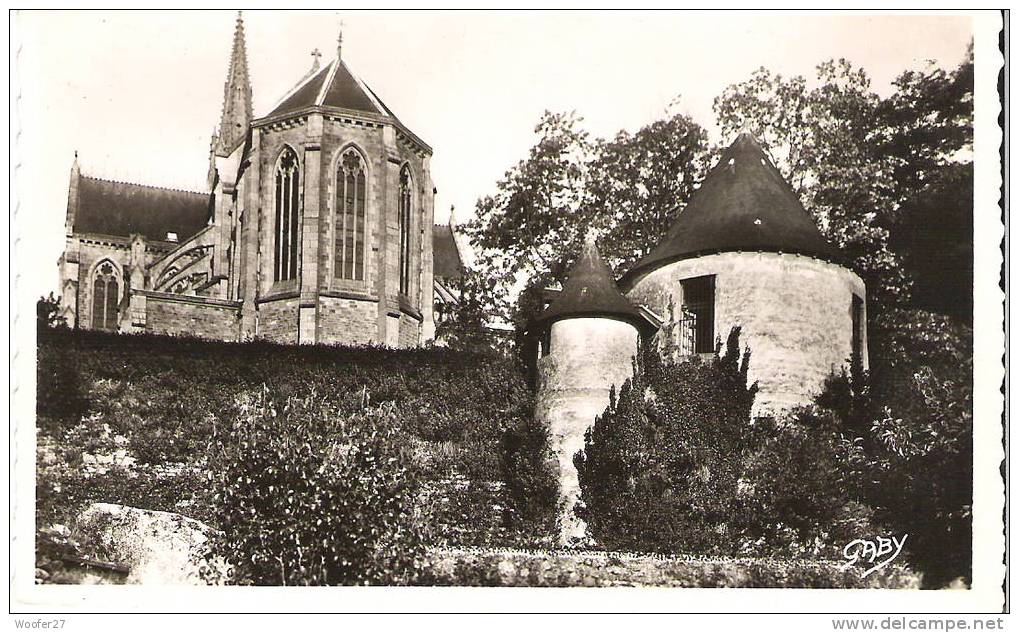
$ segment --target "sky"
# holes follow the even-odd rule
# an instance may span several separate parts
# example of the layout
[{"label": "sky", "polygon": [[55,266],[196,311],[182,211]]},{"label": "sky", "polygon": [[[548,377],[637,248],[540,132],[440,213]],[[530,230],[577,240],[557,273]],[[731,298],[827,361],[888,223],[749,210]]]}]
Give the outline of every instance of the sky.
[{"label": "sky", "polygon": [[[841,56],[867,71],[878,95],[890,95],[894,78],[907,69],[924,68],[930,60],[947,69],[959,65],[972,35],[971,18],[955,15],[638,12],[289,12],[247,11],[244,19],[256,117],[263,115],[312,66],[311,50],[320,48],[326,61],[335,54],[337,33],[343,20],[343,58],[411,130],[433,147],[432,176],[437,188],[435,222],[445,222],[454,204],[458,223],[470,218],[477,198],[495,192],[498,180],[527,153],[534,140],[533,128],[544,110],[578,112],[590,134],[607,138],[622,129],[633,131],[667,114],[670,103],[708,129],[713,141],[720,142],[711,107],[714,97],[761,66],[782,74],[812,76],[817,63]],[[68,178],[75,150],[84,175],[203,191],[211,133],[219,120],[235,20],[234,12],[49,12],[17,13],[14,25],[16,109],[15,179],[12,185],[19,202],[15,234],[31,243],[20,282],[39,287],[39,295],[58,288],[56,261],[63,250]]]}]

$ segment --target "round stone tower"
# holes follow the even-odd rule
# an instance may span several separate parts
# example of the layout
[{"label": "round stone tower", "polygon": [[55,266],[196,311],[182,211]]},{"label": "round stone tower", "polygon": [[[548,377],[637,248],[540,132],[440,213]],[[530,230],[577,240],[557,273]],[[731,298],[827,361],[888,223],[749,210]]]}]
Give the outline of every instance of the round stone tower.
[{"label": "round stone tower", "polygon": [[620,286],[630,300],[668,317],[672,305],[681,346],[689,354],[712,353],[717,337],[724,341],[732,326],[742,326],[742,343],[751,347],[750,380],[758,380],[760,388],[755,404],[755,415],[773,415],[811,401],[830,373],[848,365],[854,352],[867,365],[865,285],[858,275],[842,264],[838,253],[825,240],[807,211],[756,140],[745,132],[727,149],[690,200],[663,241],[621,279]]},{"label": "round stone tower", "polygon": [[557,459],[563,506],[560,539],[563,544],[584,536],[584,526],[573,510],[580,493],[577,472],[573,462],[574,454],[583,449],[585,433],[607,406],[612,385],[618,389],[632,374],[632,360],[638,349],[640,330],[647,323],[636,308],[619,292],[610,270],[601,258],[593,240],[589,238],[560,295],[531,325],[530,332],[539,336],[538,383],[535,418],[549,430],[550,443]]}]

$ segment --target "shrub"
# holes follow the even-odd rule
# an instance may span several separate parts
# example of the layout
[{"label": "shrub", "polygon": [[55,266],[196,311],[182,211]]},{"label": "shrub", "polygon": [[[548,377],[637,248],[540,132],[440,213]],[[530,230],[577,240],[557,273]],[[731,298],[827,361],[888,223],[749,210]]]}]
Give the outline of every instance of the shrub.
[{"label": "shrub", "polygon": [[501,465],[508,501],[505,513],[504,524],[535,535],[541,540],[550,541],[558,533],[559,501],[559,491],[558,470],[555,457],[550,446],[547,430],[538,425],[531,416],[520,420],[505,431],[500,444]]},{"label": "shrub", "polygon": [[803,408],[793,412],[746,462],[737,499],[736,532],[741,536],[740,555],[839,559],[841,548],[854,539],[883,533],[873,527],[871,508],[861,502],[865,497],[862,468],[865,459],[860,447],[840,432],[837,418],[811,408]]},{"label": "shrub", "polygon": [[749,350],[740,355],[739,329],[735,327],[729,335],[725,354],[704,362],[697,358],[675,362],[665,359],[653,342],[645,344],[634,363],[634,376],[623,385],[617,398],[612,392],[609,406],[586,434],[584,450],[574,458],[582,491],[577,515],[586,521],[591,534],[601,546],[611,549],[695,553],[719,553],[731,539],[737,493],[745,457],[759,445],[765,429],[750,422],[751,408],[758,387],[747,385]]},{"label": "shrub", "polygon": [[245,404],[212,455],[210,469],[217,492],[215,506],[221,535],[214,540],[209,558],[221,557],[234,567],[232,581],[239,584],[278,585],[398,584],[412,581],[417,576],[422,540],[422,518],[414,513],[418,483],[400,439],[394,406],[383,406],[349,415],[325,399],[314,395],[284,399],[262,391]]},{"label": "shrub", "polygon": [[[57,469],[64,489],[82,490],[73,499],[110,501],[155,510],[185,502],[189,515],[206,508],[190,492],[208,488],[206,457],[211,437],[223,441],[239,412],[235,394],[263,389],[304,398],[316,393],[329,394],[330,404],[342,416],[358,415],[366,405],[392,404],[398,412],[405,446],[415,448],[414,462],[433,489],[454,477],[466,477],[471,483],[431,527],[454,543],[476,543],[496,538],[489,528],[503,524],[503,509],[512,504],[499,486],[504,478],[500,445],[504,430],[532,417],[533,396],[514,361],[499,353],[474,353],[437,347],[421,349],[389,349],[376,347],[290,346],[261,341],[232,343],[148,334],[120,334],[87,330],[49,329],[39,333],[39,432],[72,452],[88,452],[97,428],[108,426],[113,434],[127,438],[126,448],[136,463],[127,470],[130,478],[120,487],[104,487],[109,494],[93,499],[90,478],[72,464]],[[79,510],[59,494],[39,496],[47,514],[63,518]],[[169,498],[175,486],[165,486],[160,471],[184,466],[176,480],[180,491],[177,501]],[[516,531],[514,539],[529,539],[527,531]],[[214,525],[218,517],[196,517]],[[158,495],[133,493],[158,490]]]},{"label": "shrub", "polygon": [[960,577],[969,583],[972,568],[973,376],[972,329],[959,319],[918,311],[886,310],[873,328],[870,375],[858,370],[832,377],[817,403],[823,414],[836,417],[843,431],[864,449],[858,487],[873,508],[876,519],[899,534],[909,534],[904,554],[924,575],[925,587],[941,587]]}]

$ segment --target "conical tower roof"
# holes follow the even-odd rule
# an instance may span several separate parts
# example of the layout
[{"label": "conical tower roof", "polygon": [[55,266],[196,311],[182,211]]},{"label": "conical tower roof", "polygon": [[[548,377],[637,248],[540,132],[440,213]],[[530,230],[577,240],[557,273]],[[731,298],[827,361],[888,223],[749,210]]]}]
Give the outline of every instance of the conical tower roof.
[{"label": "conical tower roof", "polygon": [[627,273],[621,282],[625,287],[644,274],[673,261],[713,253],[739,251],[755,251],[793,253],[837,262],[837,253],[821,234],[813,219],[755,138],[745,131],[725,150],[721,158],[692,196],[662,242]]},{"label": "conical tower roof", "polygon": [[612,272],[601,257],[593,239],[588,239],[579,258],[569,273],[562,291],[550,306],[536,319],[534,323],[548,323],[566,318],[583,317],[604,317],[622,319],[641,326],[643,318],[637,308],[621,294],[613,278]]}]

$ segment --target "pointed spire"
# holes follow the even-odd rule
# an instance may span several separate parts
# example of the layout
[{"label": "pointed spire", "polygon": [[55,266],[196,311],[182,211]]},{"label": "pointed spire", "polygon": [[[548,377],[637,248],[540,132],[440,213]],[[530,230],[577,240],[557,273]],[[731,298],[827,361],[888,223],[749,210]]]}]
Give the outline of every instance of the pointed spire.
[{"label": "pointed spire", "polygon": [[455,205],[451,204],[449,216],[448,221],[448,225],[451,229],[456,226],[455,211]]},{"label": "pointed spire", "polygon": [[78,209],[80,170],[77,149],[75,151],[70,173],[68,193],[68,200],[65,218],[65,229],[67,235],[72,235]]},{"label": "pointed spire", "polygon": [[339,30],[337,42],[337,59],[338,61],[342,59],[343,30],[343,20],[340,20]]},{"label": "pointed spire", "polygon": [[245,137],[252,118],[252,94],[247,63],[243,18],[239,10],[237,18],[227,78],[224,87],[224,102],[215,154],[222,156],[228,156]]}]

